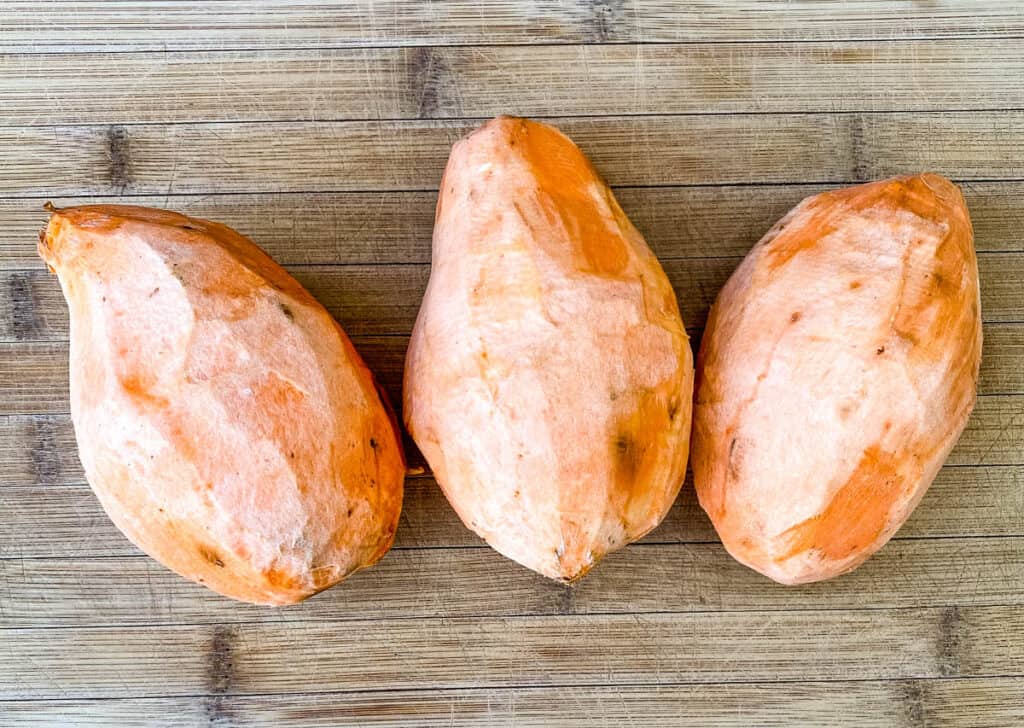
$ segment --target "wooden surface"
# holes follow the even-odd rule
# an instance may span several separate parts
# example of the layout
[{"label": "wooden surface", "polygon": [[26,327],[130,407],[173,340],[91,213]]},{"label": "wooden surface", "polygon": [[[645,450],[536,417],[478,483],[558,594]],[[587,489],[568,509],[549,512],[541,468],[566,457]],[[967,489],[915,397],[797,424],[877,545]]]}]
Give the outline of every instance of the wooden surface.
[{"label": "wooden surface", "polygon": [[[0,725],[209,726],[360,725],[413,726],[1018,726],[1024,724],[1024,9],[1017,0],[906,2],[526,0],[514,2],[215,0],[7,0],[0,8]],[[837,185],[930,168],[961,182],[974,219],[982,282],[985,347],[978,405],[963,437],[918,510],[888,546],[854,574],[821,584],[785,589],[738,565],[724,553],[688,484],[662,527],[607,560],[575,588],[552,583],[500,557],[462,526],[428,474],[410,478],[396,547],[379,565],[297,607],[273,610],[234,603],[181,579],[142,555],[113,528],[83,480],[67,408],[67,314],[57,283],[34,253],[43,205],[129,200],[220,220],[250,235],[292,271],[339,318],[397,403],[405,346],[428,275],[435,190],[452,141],[497,112],[550,118],[574,137],[596,163],[665,265],[696,343],[710,303],[740,258],[771,224],[802,197]]]}]

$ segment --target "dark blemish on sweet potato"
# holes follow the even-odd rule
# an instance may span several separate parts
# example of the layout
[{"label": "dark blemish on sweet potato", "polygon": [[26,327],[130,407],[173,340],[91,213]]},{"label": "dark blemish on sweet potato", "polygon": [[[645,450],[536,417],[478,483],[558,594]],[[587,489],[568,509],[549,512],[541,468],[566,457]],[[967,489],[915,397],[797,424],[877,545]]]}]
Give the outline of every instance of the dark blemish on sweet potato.
[{"label": "dark blemish on sweet potato", "polygon": [[272,568],[264,572],[264,576],[268,584],[273,588],[292,589],[297,586],[297,580],[285,571],[281,569]]},{"label": "dark blemish on sweet potato", "polygon": [[680,402],[678,398],[674,398],[669,402],[668,409],[668,417],[670,421],[673,421],[676,417],[679,411],[680,406]]},{"label": "dark blemish on sweet potato", "polygon": [[727,459],[729,475],[734,479],[739,478],[739,467],[737,447],[738,439],[734,437],[730,442]]},{"label": "dark blemish on sweet potato", "polygon": [[371,448],[375,450],[376,450],[378,446],[378,442],[374,438],[370,438],[369,443]]},{"label": "dark blemish on sweet potato", "polygon": [[201,557],[209,563],[215,566],[222,568],[225,566],[225,563],[216,551],[207,547],[200,545],[198,547],[198,551]]},{"label": "dark blemish on sweet potato", "polygon": [[643,452],[630,433],[622,433],[614,439],[614,456],[621,481],[628,484],[633,482],[642,465]]},{"label": "dark blemish on sweet potato", "polygon": [[792,313],[790,317],[790,322],[795,323],[800,320],[802,316],[801,312],[797,311]]},{"label": "dark blemish on sweet potato", "polygon": [[876,350],[876,355],[880,355],[884,353],[885,352],[885,348],[886,347],[882,346],[877,349]]},{"label": "dark blemish on sweet potato", "polygon": [[294,321],[294,314],[290,307],[286,304],[282,302],[278,302],[278,305],[283,314],[291,321]]},{"label": "dark blemish on sweet potato", "polygon": [[849,287],[851,290],[855,290],[859,288],[862,285],[860,281],[855,281],[851,282]]}]

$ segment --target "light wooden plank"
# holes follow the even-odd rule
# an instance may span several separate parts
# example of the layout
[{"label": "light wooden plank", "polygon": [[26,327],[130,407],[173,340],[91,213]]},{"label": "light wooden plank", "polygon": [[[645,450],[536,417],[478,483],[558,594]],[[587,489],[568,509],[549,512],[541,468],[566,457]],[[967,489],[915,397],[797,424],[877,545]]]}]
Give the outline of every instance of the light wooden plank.
[{"label": "light wooden plank", "polygon": [[[291,191],[436,189],[451,145],[475,126],[475,122],[373,122],[165,125],[121,127],[38,127],[0,130],[0,163],[6,172],[0,180],[0,194],[20,196],[129,193],[148,194],[219,192],[284,192]],[[601,162],[619,162],[601,166],[612,184],[803,181],[815,177],[820,181],[852,179],[853,163],[849,152],[850,116],[808,117],[711,117],[676,119],[634,117],[630,119],[586,120],[562,125]],[[824,145],[823,138],[846,141]]]},{"label": "light wooden plank", "polygon": [[1024,611],[1016,607],[955,607],[939,609],[673,614],[376,621],[58,630],[34,628],[5,630],[5,660],[0,661],[0,698],[169,697],[209,692],[240,694],[375,689],[393,690],[474,687],[645,684],[782,680],[896,679],[917,677],[1020,676],[1024,667],[1019,660]]},{"label": "light wooden plank", "polygon": [[336,120],[488,117],[511,110],[528,116],[769,112],[910,111],[1024,107],[1024,60],[1019,39],[992,39],[983,44],[971,39],[910,42],[710,45],[633,45],[352,49],[235,52],[83,53],[35,55],[0,55],[0,96],[5,100],[3,121],[8,125],[164,122]]},{"label": "light wooden plank", "polygon": [[277,611],[234,602],[185,580],[146,557],[0,561],[0,590],[5,602],[0,628],[202,624],[249,622],[268,623],[470,617],[841,609],[863,609],[992,605],[1024,605],[1024,538],[982,539],[922,539],[894,541],[859,569],[837,580],[795,588],[780,586],[734,561],[719,544],[673,545],[633,545],[608,557],[578,585],[566,586],[544,578],[486,548],[396,550],[374,567],[301,604]]},{"label": "light wooden plank", "polygon": [[69,415],[45,416],[0,416],[0,485],[33,484],[58,484],[84,481],[84,476],[78,458],[72,424]]},{"label": "light wooden plank", "polygon": [[[16,386],[0,389],[0,415],[57,414],[69,412],[68,377],[69,355],[67,341],[45,341],[33,343],[0,343],[0,381],[17,382]],[[983,395],[1024,393],[1024,369],[1019,365],[1024,357],[1024,324],[989,324],[984,327],[983,356],[979,392]],[[352,341],[396,408],[400,410],[402,399],[402,380],[408,336],[357,336]],[[695,353],[699,344],[701,331],[691,331],[691,344]]]},{"label": "light wooden plank", "polygon": [[[7,485],[0,488],[0,504],[5,517],[0,520],[0,558],[13,559],[74,558],[137,556],[140,552],[112,525],[87,485],[76,484],[47,486]],[[895,538],[900,539],[935,537],[995,537],[1024,536],[1024,466],[950,467],[942,468],[925,499]],[[431,477],[407,478],[403,511],[396,539],[396,549],[481,546],[483,542],[462,524]],[[641,541],[645,544],[685,544],[717,541],[717,536],[697,502],[692,483],[690,475],[662,524]],[[73,444],[62,453],[70,460],[76,456]],[[1011,444],[1019,458],[1019,437]],[[951,460],[958,460],[957,450]]]},{"label": "light wooden plank", "polygon": [[[188,195],[52,199],[59,208],[83,204],[118,203],[165,207],[193,216],[223,222],[247,234],[283,265],[330,264],[429,263],[436,194],[432,192],[378,192],[374,193],[335,193],[226,195]],[[821,185],[620,188],[615,191],[620,202],[656,254],[663,257],[743,256],[774,222],[805,197],[829,188]],[[1018,252],[1024,250],[1024,182],[968,182],[962,188],[970,209],[978,252]],[[0,199],[0,218],[6,221],[0,229],[0,269],[44,268],[36,250],[37,235],[47,219],[42,199]]]},{"label": "light wooden plank", "polygon": [[320,48],[424,45],[661,42],[848,39],[987,38],[1012,37],[1024,34],[1024,18],[1015,0],[945,0],[924,6],[917,2],[869,0],[835,3],[820,0],[789,2],[783,5],[752,0],[701,0],[683,3],[661,0],[638,3],[594,3],[583,0],[523,0],[514,3],[497,0],[457,0],[440,3],[400,0],[342,2],[338,0],[258,0],[254,2],[231,0],[199,4],[182,0],[131,1],[9,0],[0,19],[0,50],[23,53],[58,50],[150,50],[272,48]]},{"label": "light wooden plank", "polygon": [[[188,698],[145,699],[131,699],[94,700],[90,699],[49,701],[39,700],[0,701],[0,723],[11,728],[52,728],[56,726],[74,726],[78,728],[109,728],[112,724],[124,728],[197,728],[210,725],[215,699]],[[268,698],[268,704],[273,704],[273,700]],[[223,721],[221,725],[232,725]],[[338,698],[339,704],[345,699]],[[285,706],[278,706],[281,711]]]},{"label": "light wooden plank", "polygon": [[[411,331],[429,278],[429,264],[403,265],[289,266],[289,270],[327,309],[352,337],[408,335]],[[42,270],[31,269],[20,271],[0,271],[0,344],[18,342],[53,342],[67,340],[67,309],[56,277]],[[709,308],[741,259],[737,257],[718,258],[664,259],[662,265],[674,287],[684,322],[692,332],[703,326]],[[1019,289],[1024,273],[1024,255],[993,253],[978,255],[983,320],[988,324],[1024,323],[1024,304]],[[1006,344],[1016,350],[1020,346],[1011,340],[1020,335],[1012,333],[996,336],[993,346]],[[1007,381],[1014,381],[1014,375],[1009,373]]]},{"label": "light wooden plank", "polygon": [[1002,728],[1024,724],[1024,684],[1020,679],[999,679],[921,681],[923,714],[927,715],[928,725],[937,728]]},{"label": "light wooden plank", "polygon": [[1023,403],[1015,396],[993,396],[979,397],[966,427],[947,462],[951,464],[974,465],[1021,464],[1024,438],[1024,412],[1021,408]]},{"label": "light wooden plank", "polygon": [[[452,143],[470,130],[477,122],[418,121],[372,122],[258,123],[0,128],[0,195],[21,197],[124,194],[225,193],[403,190],[435,189]],[[1024,134],[1024,111],[982,111],[957,113],[867,114],[752,114],[554,119],[588,153],[611,184],[632,186],[819,182],[846,183],[929,169],[962,181],[1024,179],[1024,163],[1017,140]]]},{"label": "light wooden plank", "polygon": [[601,728],[641,725],[653,728],[676,728],[690,725],[723,728],[800,725],[854,725],[864,728],[919,728],[927,715],[928,724],[945,728],[1004,728],[1024,722],[1024,680],[1017,678],[969,678],[838,682],[756,683],[752,684],[514,688],[247,696],[213,696],[201,698],[0,701],[0,720],[14,728],[73,724],[77,726],[136,726],[176,728],[190,724],[243,725],[255,728],[361,726],[405,728],[412,723],[423,728],[503,728],[512,724],[521,728],[576,728],[582,722]]}]

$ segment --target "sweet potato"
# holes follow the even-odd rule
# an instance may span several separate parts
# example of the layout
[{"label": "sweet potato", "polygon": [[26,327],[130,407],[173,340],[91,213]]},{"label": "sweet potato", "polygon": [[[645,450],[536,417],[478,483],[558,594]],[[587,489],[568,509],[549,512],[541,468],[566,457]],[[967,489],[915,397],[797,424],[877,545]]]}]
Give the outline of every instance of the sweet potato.
[{"label": "sweet potato", "polygon": [[298,283],[249,240],[225,226],[161,210],[100,205],[54,211],[40,241],[39,252],[59,278],[70,309],[70,378],[72,415],[80,456],[89,482],[113,522],[140,548],[178,573],[229,597],[260,604],[284,604],[298,601],[377,561],[392,544],[401,505],[404,465],[396,425],[363,362],[337,323]]},{"label": "sweet potato", "polygon": [[491,121],[454,146],[442,181],[434,232],[432,273],[407,354],[404,395],[406,424],[462,521],[501,553],[548,577],[570,581],[584,575],[603,555],[642,536],[661,521],[680,489],[687,461],[692,393],[692,358],[673,290],[658,262],[582,152],[555,128],[522,119],[502,117]]},{"label": "sweet potato", "polygon": [[961,194],[951,182],[931,173],[828,192],[806,199],[773,227],[736,270],[713,306],[699,354],[694,425],[693,469],[698,496],[729,552],[741,562],[781,583],[795,584],[831,578],[855,568],[886,543],[919,502],[962,431],[975,401],[982,341],[977,265],[969,216]]}]

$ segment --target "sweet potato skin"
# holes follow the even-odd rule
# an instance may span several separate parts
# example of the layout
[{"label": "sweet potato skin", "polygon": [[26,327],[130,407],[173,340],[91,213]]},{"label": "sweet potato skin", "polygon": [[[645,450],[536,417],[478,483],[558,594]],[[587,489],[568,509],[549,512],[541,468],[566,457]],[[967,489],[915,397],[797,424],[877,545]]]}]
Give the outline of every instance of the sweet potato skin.
[{"label": "sweet potato skin", "polygon": [[797,584],[831,578],[854,569],[888,541],[920,501],[962,431],[975,401],[982,343],[978,274],[969,214],[957,186],[935,174],[921,174],[832,191],[806,199],[783,218],[752,250],[721,292],[711,312],[698,358],[692,461],[698,497],[729,552],[741,562],[779,582]]},{"label": "sweet potato skin", "polygon": [[180,574],[229,597],[258,604],[277,605],[298,602],[378,560],[391,546],[401,506],[404,463],[396,425],[364,364],[337,323],[292,277],[245,237],[224,226],[166,211],[100,204],[54,211],[40,241],[39,253],[58,276],[70,309],[70,385],[73,422],[86,477],[113,522],[142,550]]},{"label": "sweet potato skin", "polygon": [[442,183],[435,224],[431,278],[410,343],[405,372],[404,420],[462,521],[502,554],[548,577],[571,582],[586,573],[603,555],[642,536],[661,521],[681,487],[687,459],[692,395],[692,356],[672,288],[658,262],[581,151],[555,128],[522,119],[499,117],[454,145]]}]

